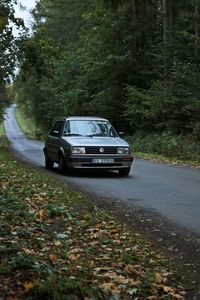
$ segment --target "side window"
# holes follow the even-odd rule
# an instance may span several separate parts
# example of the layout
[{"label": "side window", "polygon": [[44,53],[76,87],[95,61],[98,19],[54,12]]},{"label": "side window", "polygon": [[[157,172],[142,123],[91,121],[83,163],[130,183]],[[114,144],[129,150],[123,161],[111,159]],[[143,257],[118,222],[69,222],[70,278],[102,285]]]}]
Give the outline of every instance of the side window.
[{"label": "side window", "polygon": [[59,137],[62,129],[63,122],[59,121],[57,122],[56,122],[51,131],[50,134],[55,137]]},{"label": "side window", "polygon": [[64,129],[64,135],[66,136],[70,134],[71,133],[70,126],[70,122],[68,121],[66,121]]}]

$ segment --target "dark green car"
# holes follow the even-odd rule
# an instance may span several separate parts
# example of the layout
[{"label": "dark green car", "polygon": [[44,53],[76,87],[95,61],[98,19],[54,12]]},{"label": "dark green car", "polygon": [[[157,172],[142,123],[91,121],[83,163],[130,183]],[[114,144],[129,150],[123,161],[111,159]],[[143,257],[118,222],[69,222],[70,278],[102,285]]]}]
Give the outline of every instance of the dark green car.
[{"label": "dark green car", "polygon": [[54,163],[58,163],[60,173],[66,173],[67,170],[72,169],[95,169],[118,170],[120,175],[129,175],[130,170],[133,159],[129,144],[120,137],[108,120],[102,118],[92,117],[68,117],[57,121],[49,132],[46,139],[44,149],[46,168],[53,169]]}]

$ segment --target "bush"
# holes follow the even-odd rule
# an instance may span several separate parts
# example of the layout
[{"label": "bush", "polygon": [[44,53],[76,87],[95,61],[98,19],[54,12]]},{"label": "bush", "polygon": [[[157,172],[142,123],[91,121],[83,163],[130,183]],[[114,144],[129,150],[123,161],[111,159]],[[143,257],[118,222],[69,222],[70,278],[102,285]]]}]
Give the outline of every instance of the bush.
[{"label": "bush", "polygon": [[143,133],[138,133],[134,136],[128,138],[129,141],[132,147],[133,152],[138,152],[154,154],[162,155],[170,158],[188,161],[200,162],[200,143],[195,141],[191,136],[184,136],[180,135],[176,136],[169,132],[165,132],[161,134],[152,133],[147,135]]}]

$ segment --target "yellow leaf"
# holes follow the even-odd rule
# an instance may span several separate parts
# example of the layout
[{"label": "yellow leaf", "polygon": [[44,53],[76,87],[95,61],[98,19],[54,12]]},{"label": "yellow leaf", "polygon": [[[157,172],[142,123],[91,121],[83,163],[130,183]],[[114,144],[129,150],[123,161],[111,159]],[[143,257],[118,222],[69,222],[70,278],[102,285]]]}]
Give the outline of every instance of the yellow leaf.
[{"label": "yellow leaf", "polygon": [[25,282],[24,286],[25,290],[25,292],[29,292],[30,290],[34,288],[34,286],[32,282]]},{"label": "yellow leaf", "polygon": [[155,283],[159,283],[158,284],[162,282],[163,280],[163,278],[161,274],[159,273],[155,273]]},{"label": "yellow leaf", "polygon": [[43,220],[44,214],[44,209],[40,209],[42,210],[39,210],[38,215],[41,221],[42,218]]},{"label": "yellow leaf", "polygon": [[172,293],[173,291],[173,289],[171,287],[167,286],[161,286],[164,292],[167,293]]}]

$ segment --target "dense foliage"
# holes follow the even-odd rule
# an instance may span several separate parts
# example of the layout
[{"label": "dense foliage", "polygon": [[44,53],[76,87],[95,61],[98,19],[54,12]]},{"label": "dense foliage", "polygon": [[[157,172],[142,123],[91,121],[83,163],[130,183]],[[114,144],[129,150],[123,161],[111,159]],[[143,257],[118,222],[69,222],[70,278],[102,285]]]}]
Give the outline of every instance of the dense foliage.
[{"label": "dense foliage", "polygon": [[24,28],[22,19],[16,18],[14,14],[14,4],[17,2],[14,0],[1,0],[0,3],[0,119],[2,115],[2,111],[7,99],[7,96],[5,83],[8,82],[11,76],[14,75],[14,71],[16,67],[17,58],[19,49],[18,44],[18,39],[15,39],[13,35],[13,24],[18,28]]},{"label": "dense foliage", "polygon": [[20,103],[29,115],[33,115],[37,123],[43,128],[47,128],[57,116],[70,114],[89,115],[98,115],[109,118],[118,129],[124,129],[132,133],[137,131],[162,133],[167,132],[178,135],[192,135],[196,141],[200,139],[200,101],[199,48],[200,44],[199,33],[200,21],[198,0],[175,1],[169,0],[129,0],[121,1],[103,0],[88,1],[68,0],[39,0],[34,13],[35,22],[33,35],[25,40],[22,45],[24,53],[21,71],[15,85],[16,100]]}]

